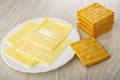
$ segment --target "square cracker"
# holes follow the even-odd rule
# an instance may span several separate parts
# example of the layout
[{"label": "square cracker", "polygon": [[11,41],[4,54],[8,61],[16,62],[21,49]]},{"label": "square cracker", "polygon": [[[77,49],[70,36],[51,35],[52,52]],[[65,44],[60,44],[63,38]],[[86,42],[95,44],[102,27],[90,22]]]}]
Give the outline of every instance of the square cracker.
[{"label": "square cracker", "polygon": [[115,13],[111,10],[110,10],[103,6],[98,3],[95,3],[85,8],[78,11],[77,12],[77,16],[78,14],[80,18],[81,17],[88,21],[89,22],[93,24],[96,24],[100,22],[105,19],[114,14]]},{"label": "square cracker", "polygon": [[95,64],[109,58],[110,56],[109,55],[100,45],[93,37],[90,37],[76,42],[71,43],[70,45],[72,49],[73,49],[75,53],[81,61],[83,64],[83,65],[88,66]]}]

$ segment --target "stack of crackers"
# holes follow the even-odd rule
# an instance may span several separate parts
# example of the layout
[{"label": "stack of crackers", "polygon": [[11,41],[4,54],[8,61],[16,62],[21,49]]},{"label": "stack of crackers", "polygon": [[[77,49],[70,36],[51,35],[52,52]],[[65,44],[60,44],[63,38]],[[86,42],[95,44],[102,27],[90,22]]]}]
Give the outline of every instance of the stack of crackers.
[{"label": "stack of crackers", "polygon": [[88,34],[89,35],[95,37],[95,38],[105,33],[106,32],[107,32],[112,29],[114,21],[114,13],[113,11],[106,8],[98,3],[95,3],[85,8],[78,11],[77,10],[78,23],[78,27]]}]

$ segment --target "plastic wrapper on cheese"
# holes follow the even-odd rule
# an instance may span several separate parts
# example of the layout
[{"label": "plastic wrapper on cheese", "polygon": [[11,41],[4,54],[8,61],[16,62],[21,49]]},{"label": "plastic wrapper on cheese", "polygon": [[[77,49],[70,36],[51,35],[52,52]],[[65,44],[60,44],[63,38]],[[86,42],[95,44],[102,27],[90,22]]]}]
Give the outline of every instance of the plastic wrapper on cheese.
[{"label": "plastic wrapper on cheese", "polygon": [[37,65],[38,63],[39,65],[39,61],[31,57],[21,53],[21,52],[15,50],[15,47],[11,47],[7,48],[4,52],[5,55],[11,59],[15,61],[23,66],[27,68],[31,68]]},{"label": "plastic wrapper on cheese", "polygon": [[23,37],[31,31],[38,25],[34,23],[35,22],[30,21],[26,23],[22,28],[12,35],[6,40],[7,43],[11,45],[12,44],[17,42],[23,38],[21,37]]},{"label": "plastic wrapper on cheese", "polygon": [[49,65],[53,63],[56,58],[62,53],[69,43],[70,41],[71,40],[67,38],[65,39],[52,51],[44,50],[46,49],[42,48],[38,45],[31,43],[27,41],[26,42],[25,44],[22,44],[23,42],[20,43],[23,45],[19,46],[18,46],[17,50],[25,54],[26,55],[27,55],[36,59],[41,62],[41,64]]},{"label": "plastic wrapper on cheese", "polygon": [[36,44],[37,44],[42,47],[50,51],[52,51],[62,40],[66,38],[71,30],[72,26],[70,25],[64,24],[57,22],[54,21],[47,18],[45,18],[42,23],[38,26],[37,27],[34,31],[33,29],[33,32],[32,32],[25,37],[26,39]]}]

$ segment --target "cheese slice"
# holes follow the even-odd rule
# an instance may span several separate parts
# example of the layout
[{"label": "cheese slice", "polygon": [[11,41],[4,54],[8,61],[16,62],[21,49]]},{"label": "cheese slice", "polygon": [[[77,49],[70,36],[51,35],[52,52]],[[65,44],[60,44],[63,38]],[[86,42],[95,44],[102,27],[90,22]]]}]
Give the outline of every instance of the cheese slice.
[{"label": "cheese slice", "polygon": [[14,34],[7,39],[6,42],[11,45],[12,44],[17,42],[22,39],[22,37],[28,33],[32,30],[38,25],[34,23],[35,22],[30,21],[27,23],[19,30]]},{"label": "cheese slice", "polygon": [[52,51],[49,51],[42,48],[38,45],[31,43],[27,41],[21,41],[20,45],[21,43],[21,46],[17,46],[17,50],[25,54],[26,55],[27,55],[34,58],[35,59],[36,59],[42,63],[43,64],[49,65],[52,64],[55,59],[59,56],[69,43],[70,41],[70,39],[66,38]]},{"label": "cheese slice", "polygon": [[37,65],[38,63],[39,65],[39,61],[31,57],[21,53],[22,52],[16,51],[15,47],[10,47],[8,48],[4,51],[4,53],[5,55],[15,61],[23,66],[28,67],[26,68],[31,68]]},{"label": "cheese slice", "polygon": [[36,26],[38,27],[34,30],[32,31],[34,32],[32,32],[25,37],[28,41],[32,42],[39,45],[40,46],[46,49],[47,50],[52,51],[64,38],[65,40],[66,35],[67,37],[69,33],[70,32],[72,27],[69,25],[64,24],[53,21],[47,18],[45,19],[44,20],[39,26]]}]

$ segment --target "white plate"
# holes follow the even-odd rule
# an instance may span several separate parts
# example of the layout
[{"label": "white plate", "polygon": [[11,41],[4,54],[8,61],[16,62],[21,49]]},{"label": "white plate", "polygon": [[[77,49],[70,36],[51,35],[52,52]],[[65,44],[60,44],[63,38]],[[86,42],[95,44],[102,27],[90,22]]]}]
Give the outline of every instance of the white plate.
[{"label": "white plate", "polygon": [[[8,65],[9,66],[16,70],[22,71],[23,72],[32,73],[36,73],[45,72],[56,69],[61,66],[62,66],[72,59],[74,55],[74,53],[70,47],[71,46],[67,46],[66,48],[54,62],[49,66],[44,66],[39,64],[33,68],[32,69],[28,69],[17,63],[17,62],[10,59],[3,54],[3,50],[5,50],[8,46],[8,45],[5,41],[6,39],[17,31],[27,22],[29,21],[27,21],[25,22],[20,24],[16,26],[11,30],[10,30],[3,40],[1,44],[1,54],[2,58]],[[71,42],[79,40],[80,38],[78,33],[76,29],[75,30],[74,26],[68,37],[73,41]],[[70,23],[64,20],[59,19],[55,18],[47,17],[49,18],[58,22],[59,22],[71,25]],[[32,21],[33,21],[38,24],[38,23],[42,22],[44,18],[39,18],[31,20]]]}]

